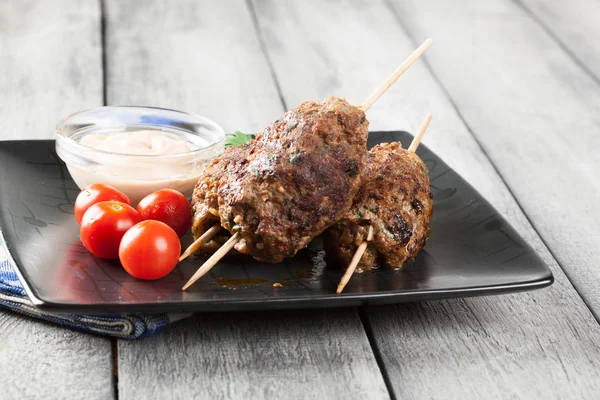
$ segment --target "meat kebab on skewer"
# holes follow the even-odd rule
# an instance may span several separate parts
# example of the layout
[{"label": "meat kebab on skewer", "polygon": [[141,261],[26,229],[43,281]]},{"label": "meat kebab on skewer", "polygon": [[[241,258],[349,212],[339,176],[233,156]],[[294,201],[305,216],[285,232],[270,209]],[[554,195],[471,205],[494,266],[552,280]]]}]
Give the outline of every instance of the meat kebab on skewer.
[{"label": "meat kebab on skewer", "polygon": [[368,133],[368,122],[363,111],[336,97],[330,97],[321,103],[306,102],[291,110],[247,144],[230,151],[214,167],[220,171],[217,175],[210,174],[198,182],[193,199],[197,215],[194,222],[202,229],[220,220],[220,224],[239,238],[235,247],[239,252],[250,255],[258,260],[275,263],[293,255],[347,212],[360,186],[360,172],[366,156],[366,144]]},{"label": "meat kebab on skewer", "polygon": [[246,145],[227,149],[223,154],[207,166],[196,187],[193,198],[195,213],[193,228],[195,242],[191,248],[197,248],[210,239],[220,225],[232,234],[231,238],[207,260],[185,285],[183,291],[207,272],[229,251],[233,248],[258,260],[275,263],[292,256],[347,213],[359,188],[363,164],[366,157],[366,141],[368,133],[368,122],[364,113],[431,44],[431,40],[426,40],[361,106],[356,107],[337,97],[330,97],[321,103],[306,102],[288,112]]},{"label": "meat kebab on skewer", "polygon": [[[313,239],[346,214],[360,186],[360,176],[367,152],[368,122],[363,111],[336,97],[330,97],[321,103],[306,102],[291,110],[246,145],[228,149],[221,158],[210,164],[195,188],[193,199],[196,214],[193,229],[197,232],[218,223],[233,234],[229,241],[210,258],[220,258],[220,254],[234,247],[237,251],[265,262],[276,263],[293,256]],[[199,271],[207,270],[206,263]]]},{"label": "meat kebab on skewer", "polygon": [[407,151],[399,142],[379,144],[369,151],[365,165],[361,187],[352,207],[344,219],[332,226],[324,235],[324,248],[329,259],[341,265],[349,265],[337,288],[337,294],[342,292],[355,270],[360,272],[373,269],[379,265],[390,268],[400,268],[406,261],[414,258],[421,250],[428,239],[433,208],[432,196],[427,168],[424,162],[416,155],[415,151],[432,118],[428,115]]}]

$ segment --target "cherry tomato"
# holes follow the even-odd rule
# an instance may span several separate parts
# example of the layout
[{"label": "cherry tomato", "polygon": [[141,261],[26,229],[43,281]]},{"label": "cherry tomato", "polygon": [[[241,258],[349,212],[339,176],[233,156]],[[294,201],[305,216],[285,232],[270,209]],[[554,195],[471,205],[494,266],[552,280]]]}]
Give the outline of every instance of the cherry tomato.
[{"label": "cherry tomato", "polygon": [[178,262],[181,251],[181,245],[178,236],[174,230],[163,222],[152,220],[146,220],[137,224],[127,231],[122,240],[119,249],[119,256],[121,263],[126,271],[131,275],[137,278],[147,280],[152,280],[162,278],[171,272]]},{"label": "cherry tomato", "polygon": [[154,220],[163,222],[169,226],[181,237],[186,233],[190,226],[192,216],[191,207],[185,196],[176,190],[168,189],[161,189],[147,196],[141,200],[136,209],[140,214],[143,220]]},{"label": "cherry tomato", "polygon": [[80,233],[81,240],[86,249],[97,257],[111,259],[118,258],[119,252],[119,245],[123,236],[132,226],[141,221],[140,215],[134,208],[127,204],[115,201],[106,201],[92,205],[84,214],[81,222]]},{"label": "cherry tomato", "polygon": [[76,220],[80,224],[83,217],[88,208],[97,203],[104,201],[118,201],[126,204],[131,205],[129,198],[123,193],[117,189],[109,185],[101,184],[91,184],[84,188],[79,194],[76,199],[74,207],[74,212]]}]

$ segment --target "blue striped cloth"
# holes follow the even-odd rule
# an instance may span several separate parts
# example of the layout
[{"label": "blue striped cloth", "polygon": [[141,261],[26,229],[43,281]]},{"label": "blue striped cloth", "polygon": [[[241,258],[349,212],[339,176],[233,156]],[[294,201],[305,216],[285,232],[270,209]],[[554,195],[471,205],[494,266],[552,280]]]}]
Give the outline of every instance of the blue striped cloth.
[{"label": "blue striped cloth", "polygon": [[33,306],[18,278],[7,256],[3,241],[0,238],[0,309],[6,309],[71,328],[79,331],[128,339],[136,339],[151,335],[163,329],[173,322],[185,318],[191,314],[135,314],[113,315],[81,315],[65,313],[54,313],[42,311]]}]

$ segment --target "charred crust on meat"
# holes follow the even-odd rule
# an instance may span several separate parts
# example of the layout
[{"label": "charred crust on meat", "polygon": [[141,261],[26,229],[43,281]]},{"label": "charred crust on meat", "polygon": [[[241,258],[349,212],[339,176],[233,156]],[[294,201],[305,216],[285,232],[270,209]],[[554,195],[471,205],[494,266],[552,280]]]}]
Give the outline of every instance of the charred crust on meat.
[{"label": "charred crust on meat", "polygon": [[391,223],[387,228],[389,232],[391,232],[395,239],[399,240],[403,244],[407,243],[411,236],[411,229],[406,222],[399,211],[392,214],[392,219]]},{"label": "charred crust on meat", "polygon": [[376,201],[382,200],[385,198],[376,192],[370,192],[368,196],[371,199],[378,200]]},{"label": "charred crust on meat", "polygon": [[421,215],[423,211],[423,206],[421,202],[417,199],[416,198],[412,200],[411,205],[413,209],[417,215]]},{"label": "charred crust on meat", "polygon": [[349,176],[353,178],[357,176],[359,173],[359,169],[358,162],[354,161],[351,161],[348,165],[345,171],[347,174]]}]

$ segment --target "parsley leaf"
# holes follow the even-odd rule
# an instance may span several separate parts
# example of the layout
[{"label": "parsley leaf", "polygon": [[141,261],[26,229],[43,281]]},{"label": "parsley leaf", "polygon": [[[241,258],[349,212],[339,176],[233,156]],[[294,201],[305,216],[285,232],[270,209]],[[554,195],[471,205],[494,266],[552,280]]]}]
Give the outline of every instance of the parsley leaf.
[{"label": "parsley leaf", "polygon": [[227,135],[225,141],[225,148],[229,147],[241,145],[245,144],[253,138],[253,136],[249,134],[246,134],[240,131],[236,131],[234,135]]}]

